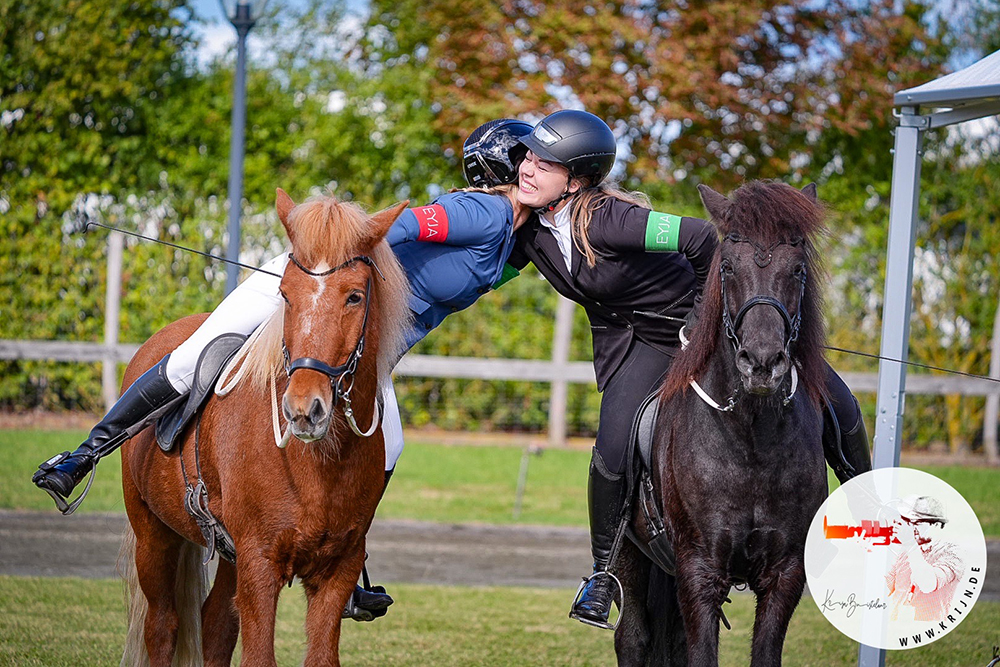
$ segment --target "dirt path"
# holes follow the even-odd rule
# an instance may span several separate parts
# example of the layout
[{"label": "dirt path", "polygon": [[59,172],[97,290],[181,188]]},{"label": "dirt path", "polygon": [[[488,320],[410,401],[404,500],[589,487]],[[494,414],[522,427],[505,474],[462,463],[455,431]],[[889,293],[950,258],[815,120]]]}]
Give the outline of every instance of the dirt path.
[{"label": "dirt path", "polygon": [[[587,531],[578,528],[508,527],[463,524],[459,525],[404,521],[375,521],[369,535],[369,570],[378,581],[463,585],[516,585],[550,587],[574,586],[591,565]],[[0,574],[28,576],[71,576],[91,578],[114,577],[118,547],[125,523],[124,514],[81,514],[65,517],[55,513],[0,510]]]},{"label": "dirt path", "polygon": [[[588,534],[584,529],[528,526],[500,526],[376,520],[369,534],[369,569],[376,582],[399,582],[472,586],[505,585],[574,588],[591,566]],[[114,577],[119,541],[125,525],[124,514],[83,514],[66,517],[54,513],[0,510],[0,575],[39,576],[71,576],[91,578]],[[983,598],[1000,602],[1000,540],[988,543],[988,563]]]}]

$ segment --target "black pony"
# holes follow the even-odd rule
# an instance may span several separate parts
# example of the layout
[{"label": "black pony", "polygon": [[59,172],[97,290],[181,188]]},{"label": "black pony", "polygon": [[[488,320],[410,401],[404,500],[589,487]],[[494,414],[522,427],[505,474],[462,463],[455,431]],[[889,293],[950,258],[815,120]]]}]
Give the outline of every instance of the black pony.
[{"label": "black pony", "polygon": [[[666,530],[676,554],[677,577],[666,576],[626,541],[616,568],[625,590],[624,614],[616,635],[616,651],[621,665],[717,665],[721,607],[732,585],[747,584],[757,597],[751,665],[779,665],[787,626],[805,585],[804,546],[809,522],[827,495],[821,409],[826,373],[819,269],[813,240],[823,232],[824,208],[817,202],[815,186],[799,190],[778,182],[756,181],[742,186],[728,198],[700,185],[702,200],[722,236],[696,321],[689,328],[690,344],[677,358],[662,388],[651,457],[652,496],[662,510]],[[640,502],[632,524],[637,534],[647,533]]]}]

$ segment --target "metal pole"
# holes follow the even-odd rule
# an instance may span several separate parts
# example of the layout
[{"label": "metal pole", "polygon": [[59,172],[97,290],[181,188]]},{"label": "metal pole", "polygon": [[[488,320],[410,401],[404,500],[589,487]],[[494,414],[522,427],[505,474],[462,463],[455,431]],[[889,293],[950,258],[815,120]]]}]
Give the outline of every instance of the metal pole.
[{"label": "metal pole", "polygon": [[[992,465],[1000,465],[1000,451],[997,436],[998,413],[1000,409],[1000,395],[994,393],[987,396],[984,420],[984,434],[983,438],[984,448],[988,462]],[[989,371],[990,377],[1000,379],[1000,302],[995,315],[991,347],[991,354]]]},{"label": "metal pole", "polygon": [[[235,76],[230,154],[229,195],[230,206],[228,230],[230,234],[225,258],[235,262],[239,260],[240,242],[240,223],[243,182],[245,113],[246,103],[245,99],[246,89],[245,73],[246,65],[246,37],[254,22],[249,19],[249,5],[238,4],[236,17],[232,22],[237,31],[237,60]],[[226,270],[226,294],[231,293],[238,285],[239,269],[231,265]]]},{"label": "metal pole", "polygon": [[[881,356],[904,361],[908,360],[914,246],[922,152],[921,148],[925,118],[918,115],[916,107],[904,107],[896,130],[891,189],[890,218],[881,339]],[[902,362],[880,360],[873,462],[875,468],[899,466],[902,424],[905,402],[906,367]],[[860,645],[858,663],[860,667],[885,667],[885,651],[871,646]],[[878,573],[869,573],[874,577],[882,576]]]},{"label": "metal pole", "polygon": [[106,299],[104,337],[106,351],[102,366],[102,390],[106,413],[112,407],[119,397],[119,388],[117,374],[117,349],[120,315],[120,297],[122,286],[122,268],[124,235],[119,232],[112,232],[108,239],[108,260],[106,286]]},{"label": "metal pole", "polygon": [[[549,418],[549,440],[550,446],[559,447],[566,445],[566,433],[567,429],[566,420],[568,397],[568,383],[564,378],[553,380],[551,384]],[[554,365],[564,367],[568,363],[571,338],[574,303],[559,294],[555,324],[552,360]]]}]

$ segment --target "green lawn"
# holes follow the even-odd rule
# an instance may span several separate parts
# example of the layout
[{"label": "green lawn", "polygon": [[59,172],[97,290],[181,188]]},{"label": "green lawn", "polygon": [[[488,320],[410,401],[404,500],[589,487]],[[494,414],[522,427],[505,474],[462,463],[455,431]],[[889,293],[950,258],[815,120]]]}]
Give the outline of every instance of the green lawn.
[{"label": "green lawn", "polygon": [[[489,446],[446,446],[412,439],[405,450],[378,514],[381,518],[403,518],[447,522],[513,523],[513,509],[522,449],[511,447]],[[586,477],[590,455],[588,451],[548,449],[539,456],[531,456],[527,486],[519,523],[586,526]],[[29,482],[37,463],[60,451],[74,448],[87,434],[76,431],[28,431],[0,430],[0,459],[6,463],[0,470],[0,508],[54,510],[51,500]],[[965,496],[978,515],[987,536],[1000,539],[1000,469],[938,466],[920,468],[945,480]],[[79,511],[123,511],[120,486],[120,464],[115,454],[103,462],[90,496]],[[831,473],[831,485],[837,484]]]},{"label": "green lawn", "polygon": [[[526,665],[573,666],[613,664],[612,633],[589,628],[565,617],[572,590],[505,588],[465,588],[393,584],[397,603],[386,617],[370,624],[346,623],[342,644],[344,665],[413,666]],[[121,584],[108,580],[50,579],[0,577],[0,665],[84,666],[117,664],[125,631]],[[979,666],[987,664],[1000,626],[1000,604],[980,602],[962,623],[945,638],[920,649],[889,653],[887,665],[932,667]],[[829,625],[809,599],[803,599],[792,621],[783,659],[786,666],[836,667],[856,665],[857,646]],[[276,646],[279,665],[300,665],[304,650],[304,598],[299,587],[284,591],[279,606]],[[747,665],[753,600],[749,595],[738,595],[726,610],[735,630],[722,632],[721,665]]]}]

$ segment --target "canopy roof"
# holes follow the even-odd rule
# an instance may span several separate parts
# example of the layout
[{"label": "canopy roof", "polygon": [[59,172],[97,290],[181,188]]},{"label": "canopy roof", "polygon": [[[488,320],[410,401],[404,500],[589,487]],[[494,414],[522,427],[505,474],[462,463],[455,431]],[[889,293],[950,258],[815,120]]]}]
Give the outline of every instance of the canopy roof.
[{"label": "canopy roof", "polygon": [[894,106],[925,106],[954,107],[992,99],[1000,98],[1000,50],[967,67],[914,88],[897,92],[894,96]]}]

